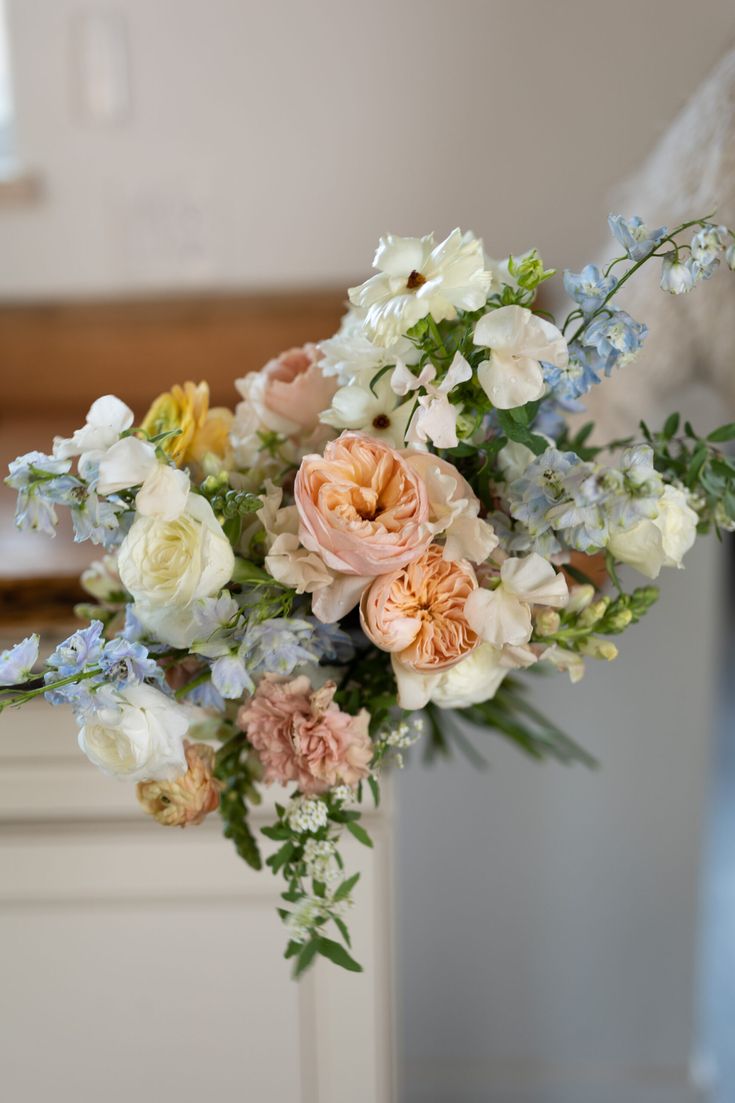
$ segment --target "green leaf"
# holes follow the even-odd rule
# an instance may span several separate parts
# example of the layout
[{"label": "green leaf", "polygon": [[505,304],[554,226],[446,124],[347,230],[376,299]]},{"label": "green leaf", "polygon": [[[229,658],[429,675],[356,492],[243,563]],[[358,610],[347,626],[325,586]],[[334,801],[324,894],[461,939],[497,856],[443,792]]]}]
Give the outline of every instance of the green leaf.
[{"label": "green leaf", "polygon": [[370,788],[374,803],[374,805],[377,809],[380,803],[380,787],[377,778],[372,774],[368,776],[368,784]]},{"label": "green leaf", "polygon": [[706,439],[711,442],[725,442],[735,439],[735,423],[729,423],[718,428],[709,434]]},{"label": "green leaf", "polygon": [[283,866],[287,864],[293,853],[295,848],[293,841],[287,841],[278,851],[267,860],[267,865],[271,867],[274,873],[278,872]]},{"label": "green leaf", "polygon": [[249,561],[236,556],[232,577],[232,581],[239,584],[256,583],[265,583],[275,586],[279,585],[264,569]]},{"label": "green leaf", "polygon": [[362,972],[362,966],[356,962],[342,945],[335,941],[321,936],[317,941],[317,952],[335,964],[351,972]]},{"label": "green leaf", "polygon": [[373,846],[373,842],[368,833],[359,823],[353,822],[348,822],[346,825],[348,830],[359,842],[367,847],[372,848]]},{"label": "green leaf", "polygon": [[372,378],[369,385],[373,394],[377,396],[375,388],[380,379],[389,371],[391,371],[395,368],[393,364],[388,364],[381,368]]},{"label": "green leaf", "polygon": [[663,427],[662,434],[667,441],[672,439],[675,435],[678,429],[680,422],[680,414],[676,412],[670,415],[666,420]]},{"label": "green leaf", "polygon": [[506,436],[515,442],[524,444],[536,455],[540,455],[548,449],[549,445],[545,439],[530,432],[526,426],[519,424],[513,415],[513,411],[501,410],[496,410],[499,423]]},{"label": "green leaf", "polygon": [[351,938],[346,924],[338,915],[332,915],[333,921],[340,932],[347,946],[351,948]]},{"label": "green leaf", "polygon": [[304,972],[308,968],[319,951],[319,944],[321,939],[315,937],[303,945],[298,954],[293,972],[294,979],[300,977]]},{"label": "green leaf", "polygon": [[291,940],[287,945],[284,954],[284,958],[288,960],[292,957],[296,956],[301,950],[301,943]]},{"label": "green leaf", "polygon": [[342,882],[335,892],[333,898],[336,903],[348,897],[360,878],[360,873],[356,873],[349,878]]}]

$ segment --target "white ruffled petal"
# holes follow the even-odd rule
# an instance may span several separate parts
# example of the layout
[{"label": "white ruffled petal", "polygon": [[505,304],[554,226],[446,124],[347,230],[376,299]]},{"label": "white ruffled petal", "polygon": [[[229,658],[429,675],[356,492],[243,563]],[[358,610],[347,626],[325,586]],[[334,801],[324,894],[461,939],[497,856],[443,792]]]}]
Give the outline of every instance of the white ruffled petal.
[{"label": "white ruffled petal", "polygon": [[550,562],[535,552],[523,558],[509,558],[501,566],[501,578],[503,587],[522,601],[532,604],[538,604],[556,607],[561,607],[566,604],[569,596],[567,581],[564,575],[556,570]]},{"label": "white ruffled petal", "polygon": [[489,359],[481,363],[478,368],[478,380],[486,394],[497,409],[511,409],[541,398],[546,390],[541,368],[537,360],[504,352],[493,351]]},{"label": "white ruffled petal", "polygon": [[525,643],[531,638],[532,624],[529,606],[513,594],[508,592],[501,586],[494,590],[476,589],[468,597],[464,607],[465,616],[472,630],[484,640],[498,648],[508,643],[516,645]]},{"label": "white ruffled petal", "polygon": [[124,437],[111,446],[100,460],[99,469],[98,492],[104,495],[116,493],[121,490],[142,484],[148,475],[159,466],[153,445],[136,437]]}]

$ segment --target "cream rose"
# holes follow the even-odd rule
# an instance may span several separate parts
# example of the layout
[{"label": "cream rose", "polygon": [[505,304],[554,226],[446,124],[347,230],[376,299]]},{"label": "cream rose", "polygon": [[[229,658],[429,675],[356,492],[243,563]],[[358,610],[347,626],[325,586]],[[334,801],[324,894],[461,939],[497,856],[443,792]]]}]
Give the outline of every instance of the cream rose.
[{"label": "cream rose", "polygon": [[171,521],[155,516],[138,516],[121,546],[118,557],[118,568],[122,582],[140,606],[153,610],[187,606],[196,599],[216,593],[230,579],[234,565],[233,551],[208,502],[200,495],[190,494],[183,512]]},{"label": "cream rose", "polygon": [[159,690],[147,685],[137,685],[121,691],[118,709],[104,709],[86,722],[79,732],[78,744],[90,761],[108,775],[129,781],[166,780],[185,774],[187,766],[183,739],[189,727],[188,713],[184,708]]},{"label": "cream rose", "polygon": [[659,512],[655,518],[641,520],[629,530],[614,534],[608,542],[608,549],[616,560],[631,566],[650,579],[657,578],[662,567],[682,567],[683,556],[690,550],[696,538],[697,514],[688,504],[686,494],[679,488],[667,485],[659,502]]},{"label": "cream rose", "polygon": [[502,650],[486,643],[482,643],[452,667],[433,673],[425,673],[403,665],[396,656],[391,656],[398,689],[398,704],[405,709],[423,709],[430,701],[442,709],[456,709],[468,707],[491,699],[510,670],[508,663],[504,661]]}]

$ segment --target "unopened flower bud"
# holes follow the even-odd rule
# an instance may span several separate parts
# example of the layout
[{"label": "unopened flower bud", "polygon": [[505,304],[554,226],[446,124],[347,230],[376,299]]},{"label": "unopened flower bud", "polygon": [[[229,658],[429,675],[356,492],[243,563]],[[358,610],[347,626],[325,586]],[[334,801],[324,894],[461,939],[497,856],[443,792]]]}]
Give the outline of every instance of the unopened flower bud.
[{"label": "unopened flower bud", "polygon": [[570,591],[570,596],[565,608],[565,612],[572,614],[580,612],[588,606],[594,598],[595,594],[595,588],[590,584],[574,585]]},{"label": "unopened flower bud", "polygon": [[615,631],[621,631],[629,625],[633,618],[633,612],[628,608],[620,608],[614,612],[607,618],[606,623],[610,630]]},{"label": "unopened flower bud", "polygon": [[215,751],[210,745],[185,741],[185,752],[188,768],[186,774],[169,781],[144,781],[137,784],[137,796],[144,809],[163,826],[182,826],[200,824],[208,813],[218,809],[222,783],[214,777]]},{"label": "unopened flower bud", "polygon": [[610,641],[602,639],[599,637],[590,637],[580,643],[580,651],[584,654],[592,658],[610,661],[616,658],[618,654],[618,649],[615,644]]},{"label": "unopened flower bud", "polygon": [[558,612],[551,608],[544,608],[537,613],[535,617],[535,623],[537,632],[543,636],[547,636],[555,634],[559,629],[561,621]]},{"label": "unopened flower bud", "polygon": [[610,603],[610,599],[606,596],[591,604],[583,610],[578,619],[578,624],[582,627],[590,627],[597,623],[605,614]]}]

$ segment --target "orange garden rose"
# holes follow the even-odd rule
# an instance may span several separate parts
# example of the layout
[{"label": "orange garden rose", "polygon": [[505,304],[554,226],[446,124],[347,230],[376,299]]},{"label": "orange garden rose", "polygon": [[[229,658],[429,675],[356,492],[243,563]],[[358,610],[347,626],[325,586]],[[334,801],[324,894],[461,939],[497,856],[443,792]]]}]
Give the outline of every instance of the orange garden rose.
[{"label": "orange garden rose", "polygon": [[299,539],[308,550],[318,552],[331,570],[367,577],[383,574],[404,566],[423,553],[430,541],[428,498],[423,481],[400,454],[381,441],[359,433],[347,432],[325,446],[324,455],[308,455],[303,460],[295,481],[294,495],[300,521]]},{"label": "orange garden rose", "polygon": [[209,408],[209,386],[204,381],[198,384],[188,381],[182,386],[176,383],[169,392],[164,392],[155,399],[144,418],[140,427],[152,436],[179,428],[179,434],[168,438],[161,443],[163,449],[179,467],[188,462],[199,463],[207,453],[212,453],[222,459],[226,457],[229,447],[229,434],[233,418],[232,412],[224,408]]},{"label": "orange garden rose", "polygon": [[215,750],[207,744],[185,741],[185,752],[188,769],[182,776],[168,781],[143,781],[137,784],[137,796],[143,808],[163,826],[183,826],[200,824],[208,814],[216,810],[219,805],[222,783],[214,777]]},{"label": "orange garden rose", "polygon": [[417,671],[432,672],[452,666],[474,649],[480,641],[465,619],[464,606],[469,594],[478,587],[472,566],[465,560],[451,561],[444,558],[442,548],[434,544],[418,559],[401,569],[376,579],[364,593],[361,603],[361,618],[364,631],[380,649],[394,653],[396,661]]}]

